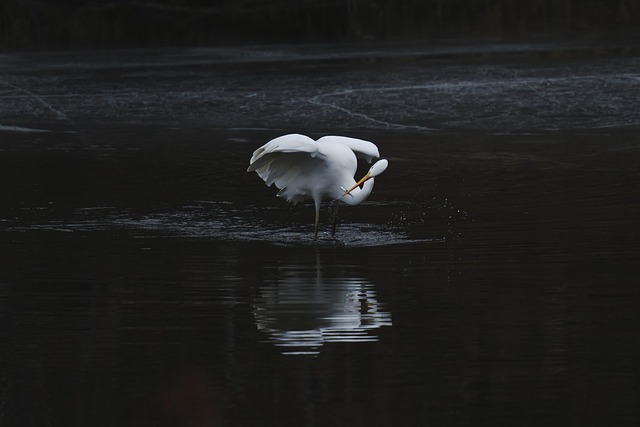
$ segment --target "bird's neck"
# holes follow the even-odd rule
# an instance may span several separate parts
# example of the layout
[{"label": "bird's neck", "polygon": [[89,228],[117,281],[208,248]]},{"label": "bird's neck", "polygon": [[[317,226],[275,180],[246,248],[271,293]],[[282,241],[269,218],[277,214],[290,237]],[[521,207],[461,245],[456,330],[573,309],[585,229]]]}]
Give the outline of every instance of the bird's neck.
[{"label": "bird's neck", "polygon": [[356,188],[349,193],[349,195],[344,196],[340,199],[344,202],[350,205],[357,205],[361,203],[367,199],[371,192],[374,186],[374,180],[375,179],[371,178],[363,184],[362,188]]}]

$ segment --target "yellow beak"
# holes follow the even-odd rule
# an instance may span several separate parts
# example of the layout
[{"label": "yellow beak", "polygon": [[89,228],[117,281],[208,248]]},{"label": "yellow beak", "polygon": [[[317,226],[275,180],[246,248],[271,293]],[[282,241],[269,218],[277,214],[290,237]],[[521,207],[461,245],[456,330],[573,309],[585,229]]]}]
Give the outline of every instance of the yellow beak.
[{"label": "yellow beak", "polygon": [[369,171],[365,176],[352,187],[350,189],[346,190],[343,196],[347,195],[356,188],[358,187],[371,178]]}]

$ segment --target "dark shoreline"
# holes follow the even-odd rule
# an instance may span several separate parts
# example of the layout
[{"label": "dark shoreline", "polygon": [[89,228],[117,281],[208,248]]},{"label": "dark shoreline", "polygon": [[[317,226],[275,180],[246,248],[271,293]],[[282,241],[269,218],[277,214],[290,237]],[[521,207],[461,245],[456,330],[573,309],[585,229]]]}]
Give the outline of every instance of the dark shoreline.
[{"label": "dark shoreline", "polygon": [[0,50],[27,50],[156,47],[212,46],[265,43],[310,42],[338,42],[364,40],[386,41],[419,39],[428,40],[439,37],[464,36],[472,39],[480,37],[509,37],[540,34],[592,34],[635,30],[640,22],[640,5],[630,1],[591,0],[588,4],[578,0],[537,0],[517,2],[505,0],[414,0],[399,2],[385,2],[373,0],[356,0],[342,1],[320,0],[302,2],[290,0],[263,2],[245,0],[208,2],[163,0],[149,1],[95,1],[83,0],[50,3],[19,0],[5,0],[0,7]]}]

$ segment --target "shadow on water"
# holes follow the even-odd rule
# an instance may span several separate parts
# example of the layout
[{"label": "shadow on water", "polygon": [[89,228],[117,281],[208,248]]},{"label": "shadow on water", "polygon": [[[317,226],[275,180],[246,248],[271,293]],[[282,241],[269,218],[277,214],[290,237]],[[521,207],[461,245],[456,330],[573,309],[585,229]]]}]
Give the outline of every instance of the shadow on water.
[{"label": "shadow on water", "polygon": [[259,287],[259,296],[254,302],[254,314],[258,328],[268,336],[268,341],[281,348],[284,354],[300,354],[315,355],[319,354],[324,343],[339,342],[364,342],[377,340],[372,330],[392,325],[390,313],[384,311],[384,305],[378,301],[374,284],[366,279],[347,275],[334,265],[323,265],[320,249],[316,251],[315,267],[312,262],[295,265],[284,265],[275,267],[273,272],[267,273],[267,277]]}]

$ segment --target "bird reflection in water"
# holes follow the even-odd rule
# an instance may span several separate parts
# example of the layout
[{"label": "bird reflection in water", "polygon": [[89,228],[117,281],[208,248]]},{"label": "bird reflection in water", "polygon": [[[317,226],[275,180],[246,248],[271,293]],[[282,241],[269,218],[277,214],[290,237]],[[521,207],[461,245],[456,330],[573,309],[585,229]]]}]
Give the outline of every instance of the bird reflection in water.
[{"label": "bird reflection in water", "polygon": [[277,276],[260,285],[259,294],[254,303],[254,315],[258,329],[266,333],[268,337],[268,341],[282,349],[283,354],[319,354],[324,343],[335,342],[366,342],[377,341],[377,336],[371,332],[379,328],[392,325],[390,312],[384,311],[384,305],[378,301],[374,284],[366,279],[358,277],[350,277],[339,269],[322,268],[320,253],[316,253],[316,266],[307,266],[298,264],[278,266]]}]

